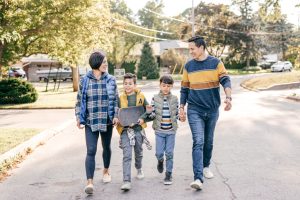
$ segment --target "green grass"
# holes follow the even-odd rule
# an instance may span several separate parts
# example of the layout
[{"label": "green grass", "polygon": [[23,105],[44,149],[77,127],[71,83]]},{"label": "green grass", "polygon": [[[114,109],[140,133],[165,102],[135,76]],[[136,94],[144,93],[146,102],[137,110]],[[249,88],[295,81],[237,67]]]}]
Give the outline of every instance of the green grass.
[{"label": "green grass", "polygon": [[231,75],[242,75],[253,74],[266,73],[270,72],[270,70],[266,70],[254,71],[248,71],[237,69],[227,69],[228,74]]},{"label": "green grass", "polygon": [[26,129],[8,128],[1,128],[0,131],[0,154],[2,154],[7,151],[24,142],[31,138],[33,136],[40,132],[40,130],[38,129]]},{"label": "green grass", "polygon": [[292,83],[296,82],[300,82],[300,71],[294,71],[290,73],[289,72],[283,73],[275,73],[269,76],[265,77],[258,77],[246,80],[241,84],[249,88],[254,89],[259,89],[268,88],[274,85],[279,84]]}]

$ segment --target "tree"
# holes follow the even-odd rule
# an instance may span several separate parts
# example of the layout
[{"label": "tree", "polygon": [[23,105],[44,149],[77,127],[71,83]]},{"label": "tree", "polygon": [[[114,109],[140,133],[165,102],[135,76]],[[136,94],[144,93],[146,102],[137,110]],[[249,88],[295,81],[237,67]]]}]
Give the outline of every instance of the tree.
[{"label": "tree", "polygon": [[175,72],[178,73],[179,73],[181,68],[187,60],[188,59],[184,56],[178,53],[173,49],[169,49],[162,54],[160,58],[161,60],[161,66],[166,66],[170,68],[171,72],[173,72],[175,66],[177,67]]},{"label": "tree", "polygon": [[138,67],[138,73],[137,75],[139,79],[142,79],[143,77],[147,77],[147,79],[157,79],[159,76],[159,71],[158,66],[156,62],[154,55],[153,57],[153,52],[151,47],[150,46],[149,42],[145,42],[143,47],[142,52],[141,58]]},{"label": "tree", "polygon": [[[74,0],[55,0],[39,1],[35,0],[21,1],[8,0],[2,2],[0,5],[1,14],[0,19],[1,26],[0,31],[0,66],[6,66],[18,60],[22,57],[38,53],[44,53],[56,57],[62,62],[70,64],[74,66],[78,64],[86,51],[98,48],[107,49],[109,45],[109,37],[107,37],[109,30],[110,22],[109,18],[110,16],[108,8],[107,0],[84,0],[80,1]],[[79,84],[74,83],[74,86]]]}]

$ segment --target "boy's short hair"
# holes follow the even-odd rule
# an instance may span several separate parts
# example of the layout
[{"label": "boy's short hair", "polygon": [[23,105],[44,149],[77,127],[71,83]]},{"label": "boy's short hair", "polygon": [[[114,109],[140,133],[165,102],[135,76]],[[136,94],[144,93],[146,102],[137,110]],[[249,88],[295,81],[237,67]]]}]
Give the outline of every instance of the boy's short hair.
[{"label": "boy's short hair", "polygon": [[123,78],[123,83],[125,80],[126,79],[133,79],[135,85],[136,83],[136,75],[131,73],[126,73]]},{"label": "boy's short hair", "polygon": [[95,52],[90,55],[89,61],[89,65],[90,65],[92,69],[99,69],[105,57],[105,54],[99,51]]},{"label": "boy's short hair", "polygon": [[194,42],[197,47],[200,48],[198,47],[203,46],[204,50],[206,49],[206,42],[204,41],[204,37],[202,37],[198,35],[197,35],[193,37],[189,39],[188,38],[188,42]]},{"label": "boy's short hair", "polygon": [[163,83],[167,84],[172,85],[174,84],[174,80],[173,80],[172,76],[168,75],[163,75],[160,79],[160,84]]}]

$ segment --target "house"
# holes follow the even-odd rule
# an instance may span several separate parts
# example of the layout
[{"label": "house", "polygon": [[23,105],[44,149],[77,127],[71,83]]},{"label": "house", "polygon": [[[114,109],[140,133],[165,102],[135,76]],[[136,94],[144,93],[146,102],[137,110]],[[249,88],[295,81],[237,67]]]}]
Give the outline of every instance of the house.
[{"label": "house", "polygon": [[24,71],[26,72],[27,80],[33,82],[40,81],[38,75],[37,76],[37,71],[39,71],[53,69],[61,68],[62,67],[62,63],[59,62],[59,61],[49,58],[50,57],[44,54],[36,54],[38,55],[34,55],[27,57],[21,59]]}]

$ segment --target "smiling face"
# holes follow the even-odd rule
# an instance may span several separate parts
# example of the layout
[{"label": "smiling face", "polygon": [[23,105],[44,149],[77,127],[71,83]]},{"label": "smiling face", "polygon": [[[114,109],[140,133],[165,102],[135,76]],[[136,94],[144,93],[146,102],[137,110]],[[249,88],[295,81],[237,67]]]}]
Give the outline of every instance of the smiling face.
[{"label": "smiling face", "polygon": [[99,66],[99,70],[102,74],[103,73],[107,72],[108,66],[107,58],[105,57],[103,60],[103,61],[100,67]]},{"label": "smiling face", "polygon": [[162,82],[161,84],[160,82],[160,89],[163,94],[164,95],[168,95],[169,94],[171,89],[172,89],[173,85],[171,84],[167,84]]},{"label": "smiling face", "polygon": [[189,52],[194,59],[198,59],[205,54],[205,51],[203,46],[197,47],[195,43],[193,42],[189,42]]},{"label": "smiling face", "polygon": [[126,78],[125,80],[124,78],[123,84],[124,90],[127,95],[129,95],[133,94],[136,87],[136,83],[135,85],[134,80],[133,78]]}]

